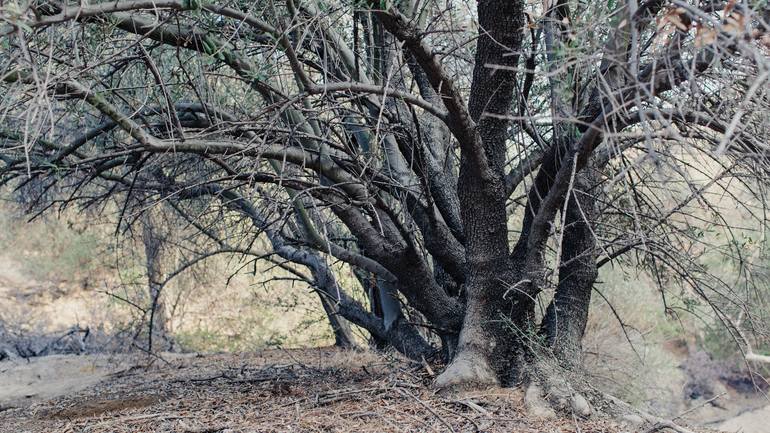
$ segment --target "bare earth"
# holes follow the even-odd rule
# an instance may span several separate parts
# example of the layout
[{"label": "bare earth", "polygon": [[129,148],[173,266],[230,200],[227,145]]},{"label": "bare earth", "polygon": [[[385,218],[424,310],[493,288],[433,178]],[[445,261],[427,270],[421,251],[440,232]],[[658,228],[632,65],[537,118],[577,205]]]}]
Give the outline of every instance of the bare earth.
[{"label": "bare earth", "polygon": [[242,355],[168,356],[166,361],[156,360],[147,367],[147,358],[127,357],[110,359],[103,357],[47,357],[31,361],[0,362],[0,432],[334,432],[420,432],[424,431],[485,432],[632,432],[634,428],[606,419],[537,419],[525,413],[521,392],[516,389],[492,389],[484,392],[439,394],[430,388],[433,372],[421,366],[367,352],[360,353],[328,349],[274,350]]},{"label": "bare earth", "polygon": [[735,433],[770,433],[770,405],[766,407],[746,412],[722,423],[717,426],[721,431]]},{"label": "bare earth", "polygon": [[103,355],[97,356],[84,356],[54,355],[46,357],[33,358],[28,361],[20,359],[0,363],[0,408],[23,406],[33,402],[43,401],[75,393],[81,390],[95,385],[107,378],[110,373],[121,367],[123,363],[121,358],[108,357]]}]

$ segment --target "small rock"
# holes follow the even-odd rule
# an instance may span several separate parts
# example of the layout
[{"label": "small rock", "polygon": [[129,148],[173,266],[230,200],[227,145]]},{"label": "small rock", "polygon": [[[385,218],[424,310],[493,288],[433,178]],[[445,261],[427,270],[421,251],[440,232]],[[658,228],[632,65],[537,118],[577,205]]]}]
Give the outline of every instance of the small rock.
[{"label": "small rock", "polygon": [[592,411],[590,405],[587,400],[583,396],[579,394],[574,394],[571,399],[571,407],[574,413],[577,415],[585,418],[590,416]]},{"label": "small rock", "polygon": [[542,391],[540,387],[532,383],[526,390],[524,399],[527,410],[532,416],[548,419],[556,418],[556,413],[542,397]]}]

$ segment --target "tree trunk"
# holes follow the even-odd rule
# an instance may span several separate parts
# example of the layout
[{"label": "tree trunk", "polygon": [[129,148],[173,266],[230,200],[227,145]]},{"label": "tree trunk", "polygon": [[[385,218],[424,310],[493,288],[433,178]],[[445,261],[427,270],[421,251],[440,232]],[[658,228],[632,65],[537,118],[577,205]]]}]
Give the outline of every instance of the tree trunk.
[{"label": "tree trunk", "polygon": [[161,258],[163,243],[149,209],[142,217],[142,239],[144,247],[146,268],[148,283],[148,291],[150,299],[148,323],[148,332],[147,349],[149,353],[155,350],[164,350],[169,348],[169,341],[166,328],[166,321],[165,306],[163,301],[161,284],[163,277]]},{"label": "tree trunk", "polygon": [[341,316],[336,305],[323,294],[319,292],[319,297],[334,335],[335,339],[335,346],[346,349],[351,349],[356,347],[355,338],[349,323]]},{"label": "tree trunk", "polygon": [[387,334],[387,340],[390,345],[399,352],[411,359],[419,361],[423,359],[429,360],[435,357],[438,352],[438,350],[429,344],[418,331],[416,326],[409,322],[405,316],[401,315],[390,327]]},{"label": "tree trunk", "polygon": [[562,265],[559,271],[559,281],[554,298],[548,307],[542,325],[547,343],[563,366],[571,368],[579,365],[581,358],[581,342],[588,317],[591,292],[597,276],[596,253],[596,239],[592,228],[596,213],[595,199],[588,190],[594,186],[590,168],[576,177],[575,185],[567,206],[560,261]]},{"label": "tree trunk", "polygon": [[471,118],[477,123],[476,131],[481,140],[488,166],[481,166],[478,160],[464,150],[461,154],[459,192],[466,245],[468,275],[465,286],[467,304],[456,356],[450,365],[436,380],[439,387],[472,384],[499,384],[501,380],[505,382],[512,367],[516,336],[511,323],[527,316],[528,304],[518,302],[518,296],[514,296],[514,302],[505,301],[504,296],[509,287],[518,281],[509,258],[506,205],[507,196],[504,181],[505,148],[509,121],[504,119],[510,109],[515,85],[515,68],[518,63],[518,51],[521,45],[523,20],[522,3],[514,0],[487,0],[478,2],[479,34],[469,108]]},{"label": "tree trunk", "polygon": [[375,348],[383,350],[388,347],[392,347],[409,358],[414,360],[431,359],[438,351],[426,341],[414,324],[410,323],[404,315],[401,304],[397,296],[397,288],[387,282],[375,279],[371,275],[358,271],[356,276],[369,297],[372,313],[381,320],[385,332],[381,335],[371,332],[371,343]]}]

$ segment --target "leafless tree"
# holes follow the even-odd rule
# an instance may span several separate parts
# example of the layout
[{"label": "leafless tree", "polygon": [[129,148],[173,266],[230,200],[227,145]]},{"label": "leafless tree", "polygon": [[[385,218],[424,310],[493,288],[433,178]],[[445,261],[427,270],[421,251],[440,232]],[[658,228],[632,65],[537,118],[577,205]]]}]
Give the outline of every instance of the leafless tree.
[{"label": "leafless tree", "polygon": [[[125,0],[72,5],[54,0],[3,5],[2,180],[19,189],[32,188],[40,205],[78,203],[107,210],[164,203],[192,234],[188,243],[201,259],[217,253],[241,254],[274,263],[318,290],[331,317],[339,315],[413,358],[429,357],[436,352],[434,334],[449,365],[437,379],[437,386],[511,384],[524,380],[560,389],[539,355],[548,353],[569,369],[579,365],[580,347],[598,267],[621,260],[649,269],[663,281],[688,285],[720,313],[720,299],[734,300],[721,280],[697,263],[699,220],[689,213],[695,205],[713,214],[727,231],[733,226],[707,195],[716,189],[734,196],[759,227],[765,224],[763,183],[767,176],[770,11],[765,1],[633,0],[608,2],[485,0],[475,2],[273,0],[209,2],[194,0]],[[559,405],[569,400],[570,390],[548,389]],[[750,204],[735,193],[737,185],[754,195]],[[354,289],[368,294],[369,308],[355,299]]]}]

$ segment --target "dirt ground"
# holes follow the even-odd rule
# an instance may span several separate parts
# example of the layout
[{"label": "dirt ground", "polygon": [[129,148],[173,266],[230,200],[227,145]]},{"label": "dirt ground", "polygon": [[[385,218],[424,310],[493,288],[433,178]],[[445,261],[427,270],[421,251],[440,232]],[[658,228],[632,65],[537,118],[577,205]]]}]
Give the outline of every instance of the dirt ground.
[{"label": "dirt ground", "polygon": [[128,365],[120,358],[102,356],[87,356],[53,355],[52,356],[32,358],[28,360],[19,359],[0,363],[0,408],[21,407],[33,402],[49,400],[60,396],[72,394],[81,390],[95,385],[108,378],[110,374]]},{"label": "dirt ground", "polygon": [[430,368],[369,352],[358,353],[333,349],[306,349],[302,350],[275,350],[239,355],[169,355],[148,364],[147,357],[46,357],[29,362],[17,360],[0,364],[0,433],[29,432],[408,432],[631,432],[633,428],[613,421],[596,417],[586,420],[574,418],[554,419],[536,419],[525,412],[521,391],[514,389],[492,389],[480,392],[439,394],[429,387],[434,373]]}]

